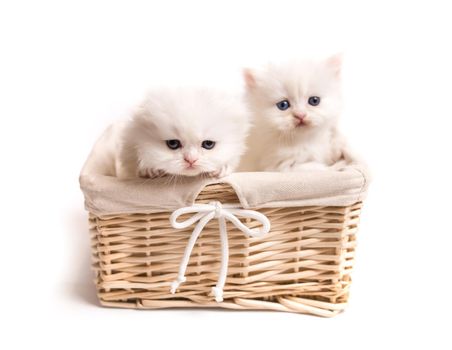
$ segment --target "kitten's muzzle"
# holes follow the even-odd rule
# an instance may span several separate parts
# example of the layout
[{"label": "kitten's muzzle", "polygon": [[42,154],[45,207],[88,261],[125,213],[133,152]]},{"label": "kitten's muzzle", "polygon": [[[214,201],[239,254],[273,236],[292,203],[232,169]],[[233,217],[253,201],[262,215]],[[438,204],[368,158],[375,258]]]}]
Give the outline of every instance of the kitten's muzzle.
[{"label": "kitten's muzzle", "polygon": [[303,126],[308,124],[307,118],[305,113],[300,113],[298,114],[293,114],[293,116],[295,119],[296,125],[294,126],[298,127]]},{"label": "kitten's muzzle", "polygon": [[184,156],[184,161],[188,164],[188,168],[194,168],[194,166],[196,162],[199,159],[194,157],[188,156]]}]

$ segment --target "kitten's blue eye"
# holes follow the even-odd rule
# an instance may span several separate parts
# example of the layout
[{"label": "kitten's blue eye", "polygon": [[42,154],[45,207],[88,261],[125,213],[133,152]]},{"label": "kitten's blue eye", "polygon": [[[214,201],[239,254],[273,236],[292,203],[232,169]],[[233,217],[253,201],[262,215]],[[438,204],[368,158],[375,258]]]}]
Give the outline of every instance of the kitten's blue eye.
[{"label": "kitten's blue eye", "polygon": [[216,143],[214,141],[208,140],[206,140],[202,142],[201,146],[206,149],[209,150],[213,148],[214,148],[214,147]]},{"label": "kitten's blue eye", "polygon": [[182,146],[180,141],[176,139],[171,139],[173,140],[168,140],[167,139],[166,144],[170,149],[175,150],[181,147]]},{"label": "kitten's blue eye", "polygon": [[276,102],[276,106],[279,107],[277,108],[283,111],[288,109],[290,106],[290,104],[288,100],[283,100],[277,103]]},{"label": "kitten's blue eye", "polygon": [[319,98],[321,97],[315,96],[311,96],[310,98],[309,96],[308,102],[310,105],[315,106],[319,105],[321,99]]}]

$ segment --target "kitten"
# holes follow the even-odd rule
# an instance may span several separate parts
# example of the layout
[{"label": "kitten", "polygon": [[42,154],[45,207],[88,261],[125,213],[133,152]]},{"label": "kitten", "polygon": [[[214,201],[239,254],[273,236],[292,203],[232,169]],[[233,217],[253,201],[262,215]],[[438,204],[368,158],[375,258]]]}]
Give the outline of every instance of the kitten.
[{"label": "kitten", "polygon": [[245,141],[249,128],[249,116],[245,105],[241,99],[225,94],[207,89],[195,88],[181,88],[177,89],[166,89],[150,92],[145,100],[130,120],[123,126],[119,156],[119,163],[118,176],[122,178],[141,177],[153,178],[168,175],[178,175],[189,176],[206,175],[216,177],[222,177],[232,172],[237,166],[241,156],[245,150]]},{"label": "kitten", "polygon": [[348,157],[343,139],[337,130],[337,121],[341,112],[342,102],[340,83],[341,57],[337,55],[323,61],[298,61],[279,66],[271,65],[264,71],[245,70],[244,75],[247,99],[254,115],[254,121],[255,125],[248,139],[248,151],[243,158],[240,167],[240,171],[282,171],[286,172],[310,169],[324,169],[334,164],[340,160]]}]

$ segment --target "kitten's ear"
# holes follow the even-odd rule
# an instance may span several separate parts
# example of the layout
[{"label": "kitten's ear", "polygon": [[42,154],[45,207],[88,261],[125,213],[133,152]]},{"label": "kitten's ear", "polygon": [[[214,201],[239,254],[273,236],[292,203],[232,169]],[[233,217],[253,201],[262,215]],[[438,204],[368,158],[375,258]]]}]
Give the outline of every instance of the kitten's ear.
[{"label": "kitten's ear", "polygon": [[257,83],[255,72],[248,68],[244,68],[246,69],[243,69],[243,76],[246,86],[248,89],[252,89],[256,87]]},{"label": "kitten's ear", "polygon": [[329,57],[326,62],[329,67],[333,69],[333,71],[338,79],[341,75],[343,58],[343,54],[342,53],[338,53],[334,55]]}]

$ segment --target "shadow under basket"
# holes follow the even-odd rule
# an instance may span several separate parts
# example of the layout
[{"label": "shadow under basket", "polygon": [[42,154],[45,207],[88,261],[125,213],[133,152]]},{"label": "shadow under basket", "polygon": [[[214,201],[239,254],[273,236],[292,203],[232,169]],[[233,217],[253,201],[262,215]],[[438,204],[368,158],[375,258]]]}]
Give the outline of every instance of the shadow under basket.
[{"label": "shadow under basket", "polygon": [[[224,288],[223,303],[216,302],[211,290],[217,281],[221,258],[218,220],[209,221],[198,238],[191,254],[186,272],[186,282],[180,285],[175,295],[170,292],[171,283],[177,278],[178,270],[193,228],[174,229],[169,225],[170,210],[145,214],[89,215],[91,242],[98,297],[103,306],[144,309],[184,307],[218,307],[240,310],[249,309],[272,310],[313,314],[327,317],[336,315],[345,308],[348,298],[355,253],[355,241],[361,206],[360,201],[348,206],[314,206],[259,208],[259,212],[265,215],[271,222],[271,231],[262,237],[248,237],[228,221],[227,230],[229,249],[229,259],[226,282]],[[229,184],[213,184],[205,187],[197,197],[196,203],[207,203],[213,200],[223,203],[239,204],[236,193]],[[241,219],[249,227],[258,227],[259,223],[249,219]]]}]

